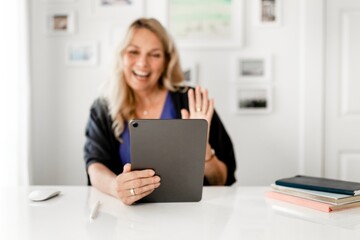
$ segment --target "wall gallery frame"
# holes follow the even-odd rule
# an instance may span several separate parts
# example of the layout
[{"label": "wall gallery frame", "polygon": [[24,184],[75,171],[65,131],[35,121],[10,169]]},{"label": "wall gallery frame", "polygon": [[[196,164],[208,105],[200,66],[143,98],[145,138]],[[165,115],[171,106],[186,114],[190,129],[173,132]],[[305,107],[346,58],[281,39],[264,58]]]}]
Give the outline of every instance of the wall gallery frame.
[{"label": "wall gallery frame", "polygon": [[193,64],[184,65],[183,70],[184,79],[187,86],[195,87],[199,84],[198,77],[199,69],[199,65],[196,63],[191,63]]},{"label": "wall gallery frame", "polygon": [[254,12],[255,10],[254,16],[255,20],[254,18],[255,25],[265,27],[273,27],[280,26],[282,19],[282,0],[256,0],[255,3]]},{"label": "wall gallery frame", "polygon": [[143,16],[145,7],[144,6],[144,0],[91,0],[92,2],[92,10],[93,14],[97,16],[113,18],[115,17],[120,18],[125,15],[128,16],[133,16],[130,18],[124,19],[122,20],[126,20],[125,26],[126,25],[137,18]]},{"label": "wall gallery frame", "polygon": [[271,55],[265,55],[251,54],[249,55],[242,55],[234,57],[232,62],[233,74],[233,83],[271,83],[272,68]]},{"label": "wall gallery frame", "polygon": [[67,35],[71,34],[75,32],[75,13],[73,12],[51,12],[53,13],[48,13],[46,17],[46,29],[48,34],[53,35]]},{"label": "wall gallery frame", "polygon": [[98,63],[98,44],[95,42],[71,42],[66,44],[66,54],[65,61],[67,66],[96,66]]},{"label": "wall gallery frame", "polygon": [[252,86],[247,85],[245,86],[238,86],[234,89],[235,93],[235,99],[233,99],[233,109],[234,113],[239,114],[267,114],[271,112],[273,108],[273,97],[272,88],[270,85],[266,85]]},{"label": "wall gallery frame", "polygon": [[188,1],[170,0],[166,2],[168,3],[165,19],[167,19],[166,27],[169,29],[171,34],[174,38],[180,48],[194,48],[198,49],[213,48],[221,48],[225,49],[230,48],[242,48],[243,42],[244,0],[218,1],[212,0],[208,1],[198,0]]}]

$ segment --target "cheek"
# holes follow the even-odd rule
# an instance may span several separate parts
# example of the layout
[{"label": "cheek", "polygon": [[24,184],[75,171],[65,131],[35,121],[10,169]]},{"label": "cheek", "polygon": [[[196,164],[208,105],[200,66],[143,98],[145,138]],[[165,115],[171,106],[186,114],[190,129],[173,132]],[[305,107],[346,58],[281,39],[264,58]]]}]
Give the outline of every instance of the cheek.
[{"label": "cheek", "polygon": [[128,58],[124,57],[123,60],[123,70],[125,74],[125,75],[129,76],[129,74],[130,74],[132,70],[131,71],[132,67],[131,60]]},{"label": "cheek", "polygon": [[157,62],[155,67],[158,73],[161,74],[162,74],[165,68],[165,62],[163,61],[159,61],[158,64]]},{"label": "cheek", "polygon": [[129,58],[125,56],[124,58],[123,56],[123,65],[124,67],[128,67],[130,64],[130,59]]}]

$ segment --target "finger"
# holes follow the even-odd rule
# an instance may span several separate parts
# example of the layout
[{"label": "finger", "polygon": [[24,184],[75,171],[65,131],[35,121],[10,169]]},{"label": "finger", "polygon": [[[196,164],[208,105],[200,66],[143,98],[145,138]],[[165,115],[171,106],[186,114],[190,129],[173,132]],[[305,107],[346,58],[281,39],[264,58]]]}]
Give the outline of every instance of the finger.
[{"label": "finger", "polygon": [[154,170],[150,169],[145,169],[147,170],[139,170],[128,172],[124,174],[122,174],[121,179],[122,182],[127,182],[132,181],[138,179],[145,178],[149,178],[155,175],[155,174]]},{"label": "finger", "polygon": [[128,189],[135,188],[140,188],[149,185],[151,185],[159,183],[161,179],[160,178],[159,176],[155,176],[153,177],[145,178],[141,178],[134,180],[130,182],[129,183],[130,187],[128,187]]},{"label": "finger", "polygon": [[192,89],[191,88],[188,92],[188,97],[189,107],[190,115],[193,115],[195,111],[195,105],[194,90]]},{"label": "finger", "polygon": [[208,110],[206,114],[206,118],[208,119],[210,125],[211,120],[213,116],[214,110],[214,99],[210,99],[208,102],[209,105]]},{"label": "finger", "polygon": [[131,190],[129,190],[129,195],[128,195],[129,197],[137,195],[140,195],[146,192],[151,191],[159,187],[160,186],[160,182],[158,182],[158,183],[146,185],[138,188],[133,188],[133,191],[135,195],[132,194]]},{"label": "finger", "polygon": [[131,205],[135,202],[139,200],[152,193],[155,189],[148,191],[140,194],[138,195],[127,197],[123,199],[122,198],[123,203],[127,205]]},{"label": "finger", "polygon": [[182,119],[189,119],[189,113],[186,109],[182,109],[181,111],[181,115]]},{"label": "finger", "polygon": [[131,171],[131,165],[132,164],[128,163],[124,165],[123,169],[123,173],[126,173]]},{"label": "finger", "polygon": [[201,94],[201,90],[200,86],[197,86],[195,89],[195,111],[199,111],[200,110],[201,112],[201,98],[202,100]]},{"label": "finger", "polygon": [[201,108],[203,114],[206,114],[208,110],[209,99],[208,98],[208,92],[206,88],[203,92],[202,97],[202,108],[201,106],[202,110]]},{"label": "finger", "polygon": [[[134,196],[143,192],[159,186],[160,184],[160,180],[161,180],[159,176],[153,176],[155,177],[141,178],[130,181],[124,181],[120,180],[117,185],[117,194],[124,202],[124,199],[130,197],[130,196]],[[141,189],[146,188],[143,190]]]}]

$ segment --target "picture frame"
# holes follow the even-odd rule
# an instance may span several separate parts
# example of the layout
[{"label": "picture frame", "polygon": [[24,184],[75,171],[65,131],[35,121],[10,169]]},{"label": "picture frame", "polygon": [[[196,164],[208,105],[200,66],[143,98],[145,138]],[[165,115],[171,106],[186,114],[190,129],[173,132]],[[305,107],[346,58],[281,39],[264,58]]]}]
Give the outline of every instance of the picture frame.
[{"label": "picture frame", "polygon": [[96,66],[98,63],[98,43],[96,42],[68,42],[66,45],[66,50],[65,61],[67,66]]},{"label": "picture frame", "polygon": [[145,11],[145,7],[144,0],[91,0],[92,9],[92,13],[97,16],[111,18],[117,17],[121,19],[125,15],[130,17],[125,18],[127,19],[122,19],[122,23],[125,20],[124,25],[127,25],[134,20],[144,15]]},{"label": "picture frame", "polygon": [[[220,1],[207,2],[202,0],[186,1],[169,0],[167,1],[166,22],[166,26],[175,40],[179,48],[192,49],[220,48],[225,49],[240,48],[243,46],[244,4],[244,0]],[[201,14],[201,20],[198,19]]]},{"label": "picture frame", "polygon": [[60,3],[58,4],[65,3],[71,3],[76,1],[78,0],[41,0],[41,2],[52,4],[55,4]]},{"label": "picture frame", "polygon": [[47,13],[46,20],[46,29],[48,34],[51,35],[57,35],[57,36],[73,34],[75,31],[75,12],[59,11],[57,12],[51,12]]},{"label": "picture frame", "polygon": [[233,108],[233,112],[236,114],[270,114],[273,110],[273,91],[271,85],[251,85],[253,86],[245,85],[241,85],[234,88]]},{"label": "picture frame", "polygon": [[190,64],[186,64],[182,67],[183,71],[184,79],[186,85],[192,87],[196,87],[199,83],[199,65],[196,63],[192,63]]},{"label": "picture frame", "polygon": [[248,55],[242,54],[244,55],[239,55],[234,57],[232,61],[233,75],[233,82],[238,83],[270,83],[272,80],[272,60],[271,55],[255,54],[246,54]]},{"label": "picture frame", "polygon": [[254,11],[255,11],[254,15],[255,19],[254,18],[255,25],[263,27],[277,27],[281,25],[282,19],[282,1],[284,0],[256,0],[255,3]]}]

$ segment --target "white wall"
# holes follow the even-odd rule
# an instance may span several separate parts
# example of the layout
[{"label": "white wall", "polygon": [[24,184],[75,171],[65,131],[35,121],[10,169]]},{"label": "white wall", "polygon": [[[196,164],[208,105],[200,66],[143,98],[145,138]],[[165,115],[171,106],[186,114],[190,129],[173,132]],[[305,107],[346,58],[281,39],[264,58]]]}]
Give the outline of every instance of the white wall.
[{"label": "white wall", "polygon": [[2,32],[2,36],[0,40],[0,104],[1,113],[0,114],[0,150],[1,156],[0,161],[1,165],[0,174],[0,186],[11,186],[26,185],[29,183],[28,174],[28,128],[29,120],[28,116],[29,94],[28,62],[27,41],[28,37],[27,26],[27,4],[25,1],[15,0],[0,3],[0,28]]},{"label": "white wall", "polygon": [[[237,173],[238,185],[260,185],[269,184],[277,178],[294,175],[300,171],[300,101],[300,22],[301,18],[300,7],[301,0],[283,0],[281,26],[273,28],[264,28],[253,25],[253,0],[244,0],[244,45],[242,49],[218,49],[196,50],[180,49],[182,61],[195,61],[199,63],[199,81],[201,85],[208,88],[215,101],[215,106],[233,141],[235,149],[238,167]],[[121,33],[135,16],[123,14],[117,17],[99,16],[93,13],[90,0],[69,1],[33,0],[31,4],[31,55],[32,89],[31,109],[32,117],[31,136],[32,184],[85,184],[86,180],[83,159],[84,130],[90,105],[97,95],[99,85],[110,70],[114,44],[121,34],[113,34],[113,29],[118,28]],[[268,115],[235,115],[230,110],[232,82],[231,59],[235,54],[272,54],[272,79],[274,88],[274,110]],[[99,65],[93,67],[67,67],[64,60],[66,43],[72,41],[98,41],[100,53]],[[75,34],[65,36],[52,36],[47,34],[45,30],[46,13],[53,10],[74,11],[77,21]],[[164,9],[160,0],[152,1],[147,0],[145,16],[159,17],[164,21]]]}]

